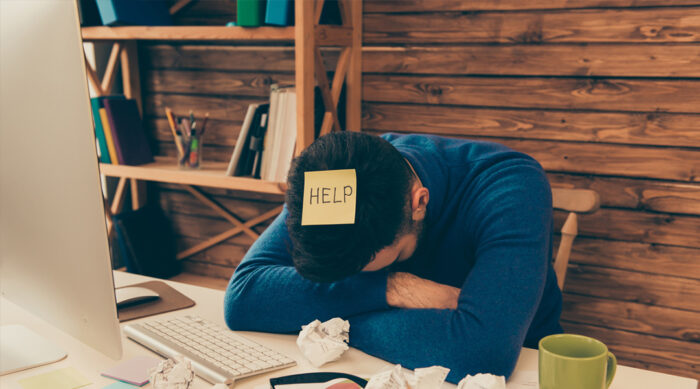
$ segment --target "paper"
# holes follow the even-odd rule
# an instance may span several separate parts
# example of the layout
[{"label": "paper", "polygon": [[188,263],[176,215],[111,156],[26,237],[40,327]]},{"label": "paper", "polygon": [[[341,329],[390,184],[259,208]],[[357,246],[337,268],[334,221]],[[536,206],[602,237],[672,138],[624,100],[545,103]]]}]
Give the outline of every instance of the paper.
[{"label": "paper", "polygon": [[513,372],[506,386],[509,389],[539,389],[539,375],[537,370],[522,370]]},{"label": "paper", "polygon": [[328,362],[337,360],[350,347],[346,344],[349,340],[349,322],[339,318],[334,318],[322,323],[317,319],[302,328],[297,340],[297,344],[303,354],[315,367],[319,367]]},{"label": "paper", "polygon": [[490,374],[485,374],[479,373],[474,376],[468,375],[459,382],[457,389],[506,389],[506,384],[504,376],[497,376]]},{"label": "paper", "polygon": [[103,372],[102,375],[111,378],[139,386],[145,385],[149,380],[149,371],[154,368],[160,363],[160,359],[147,356],[138,356],[131,359],[109,369]]},{"label": "paper", "polygon": [[[210,388],[212,389],[229,389],[229,386],[225,384],[221,383],[217,384],[215,384],[215,385]],[[265,389],[269,389],[269,385],[268,384],[268,388]]]},{"label": "paper", "polygon": [[48,388],[55,389],[70,389],[81,388],[92,383],[75,369],[71,367],[57,370],[27,378],[18,381],[21,386],[25,389],[44,389]]},{"label": "paper", "polygon": [[399,364],[390,370],[379,373],[371,377],[365,389],[436,389],[441,387],[450,370],[440,366],[435,366],[415,369],[414,373],[405,372]]},{"label": "paper", "polygon": [[188,389],[190,384],[194,378],[194,372],[191,366],[191,363],[181,356],[176,358],[162,361],[158,364],[158,366],[150,370],[150,379],[153,389]]},{"label": "paper", "polygon": [[119,381],[114,383],[113,383],[102,388],[105,389],[136,389],[140,387],[123,382]]},{"label": "paper", "polygon": [[355,169],[344,169],[342,170],[333,170],[305,172],[304,181],[304,188],[301,225],[321,225],[354,224],[355,219],[357,184]]},{"label": "paper", "polygon": [[351,380],[343,378],[339,378],[323,383],[307,383],[295,384],[275,385],[275,389],[362,389],[362,387],[356,383]]}]

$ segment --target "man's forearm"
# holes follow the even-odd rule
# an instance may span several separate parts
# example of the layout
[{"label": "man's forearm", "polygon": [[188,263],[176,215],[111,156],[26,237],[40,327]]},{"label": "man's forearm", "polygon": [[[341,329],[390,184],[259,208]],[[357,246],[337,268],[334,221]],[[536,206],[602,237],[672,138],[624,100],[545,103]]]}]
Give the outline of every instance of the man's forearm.
[{"label": "man's forearm", "polygon": [[460,289],[418,277],[410,273],[398,272],[389,275],[387,283],[387,304],[393,307],[399,308],[418,309],[456,309],[457,307]]}]

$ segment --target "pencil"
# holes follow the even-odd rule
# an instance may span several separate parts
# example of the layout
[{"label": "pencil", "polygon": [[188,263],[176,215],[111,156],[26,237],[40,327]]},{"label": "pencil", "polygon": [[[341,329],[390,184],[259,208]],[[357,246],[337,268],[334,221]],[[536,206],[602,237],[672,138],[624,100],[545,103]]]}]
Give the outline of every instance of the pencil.
[{"label": "pencil", "polygon": [[165,109],[170,128],[173,135],[176,147],[181,156],[182,155],[184,154],[183,146],[178,138],[176,131],[176,127],[175,122],[172,111],[170,108],[166,107]]},{"label": "pencil", "polygon": [[200,130],[199,136],[203,135],[205,131],[207,122],[209,117],[209,113],[207,112],[204,119],[203,118],[202,127],[201,125],[199,132]]}]

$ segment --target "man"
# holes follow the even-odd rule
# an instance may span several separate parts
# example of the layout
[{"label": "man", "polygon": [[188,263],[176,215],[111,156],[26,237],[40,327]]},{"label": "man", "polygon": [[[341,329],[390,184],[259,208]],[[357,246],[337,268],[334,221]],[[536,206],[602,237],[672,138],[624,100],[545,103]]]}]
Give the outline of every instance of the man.
[{"label": "man", "polygon": [[[230,329],[291,333],[315,319],[323,321],[338,316],[350,321],[350,345],[377,357],[412,368],[440,365],[451,369],[448,381],[457,382],[467,374],[486,373],[510,376],[522,346],[535,347],[542,336],[560,332],[561,296],[551,263],[551,190],[541,166],[531,158],[497,144],[429,136],[388,134],[380,137],[360,133],[338,132],[319,138],[295,160],[289,174],[286,208],[251,247],[230,281],[225,298],[225,316]],[[320,225],[301,225],[304,190],[304,172],[354,169],[356,173],[356,208],[354,224]]]}]

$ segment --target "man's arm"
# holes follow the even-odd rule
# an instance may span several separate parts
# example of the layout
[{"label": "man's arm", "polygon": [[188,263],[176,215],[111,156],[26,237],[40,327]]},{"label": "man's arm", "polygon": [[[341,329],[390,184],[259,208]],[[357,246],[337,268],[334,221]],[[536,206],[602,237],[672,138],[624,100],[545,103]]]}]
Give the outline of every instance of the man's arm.
[{"label": "man's arm", "polygon": [[[488,191],[468,219],[478,223],[474,226],[479,243],[476,254],[476,262],[461,289],[456,309],[395,309],[350,317],[351,326],[350,341],[351,345],[375,356],[412,368],[423,367],[437,364],[450,368],[449,382],[457,382],[467,374],[488,373],[509,376],[513,369],[529,327],[540,301],[546,278],[551,228],[551,195],[546,178],[539,168],[518,166],[506,169],[490,177],[491,182],[482,183],[483,187],[496,189]],[[410,281],[422,288],[435,288],[449,304],[449,291],[439,286],[429,286],[419,279]],[[419,300],[408,298],[403,294],[404,304],[420,304]],[[387,291],[393,291],[391,277]],[[509,174],[508,169],[518,169],[513,174]]]},{"label": "man's arm", "polygon": [[386,300],[386,285],[387,275],[385,271],[359,274],[335,283],[321,284],[309,281],[300,276],[294,267],[288,248],[291,244],[285,223],[287,213],[286,208],[254,243],[235,272],[227,288],[224,304],[225,319],[230,329],[288,333],[300,331],[300,327],[316,319],[324,321],[334,317],[346,317],[374,311],[389,309]]}]

